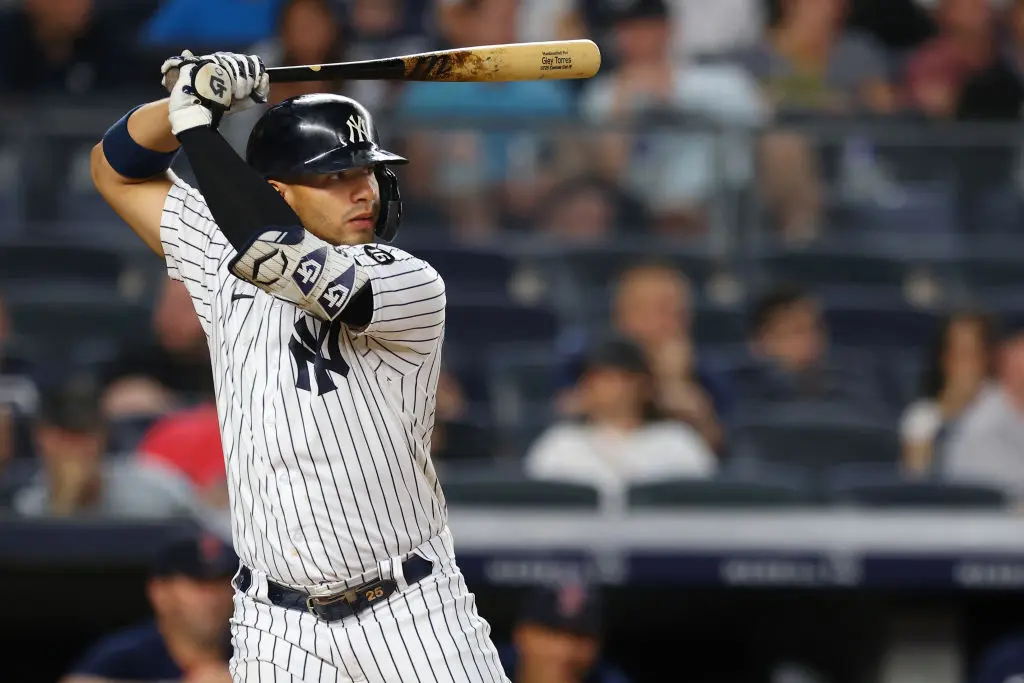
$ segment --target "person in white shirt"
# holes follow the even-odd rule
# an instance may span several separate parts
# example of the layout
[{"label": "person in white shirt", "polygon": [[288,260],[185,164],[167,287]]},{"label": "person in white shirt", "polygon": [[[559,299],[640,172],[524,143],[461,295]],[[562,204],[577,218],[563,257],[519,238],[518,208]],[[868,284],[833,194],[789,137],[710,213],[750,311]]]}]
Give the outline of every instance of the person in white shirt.
[{"label": "person in white shirt", "polygon": [[941,460],[942,442],[948,443],[960,419],[992,383],[995,349],[994,334],[990,320],[986,316],[976,313],[953,314],[944,322],[927,361],[922,384],[922,395],[905,409],[900,421],[900,434],[903,450],[903,467],[910,472],[920,474],[931,470],[936,462]]},{"label": "person in white shirt", "polygon": [[615,338],[599,343],[589,355],[577,386],[583,421],[556,423],[539,437],[526,455],[525,470],[532,477],[589,484],[608,494],[620,494],[630,484],[675,477],[707,477],[715,472],[717,464],[711,449],[696,430],[681,422],[660,419],[654,408],[653,380],[641,349],[631,342]]}]

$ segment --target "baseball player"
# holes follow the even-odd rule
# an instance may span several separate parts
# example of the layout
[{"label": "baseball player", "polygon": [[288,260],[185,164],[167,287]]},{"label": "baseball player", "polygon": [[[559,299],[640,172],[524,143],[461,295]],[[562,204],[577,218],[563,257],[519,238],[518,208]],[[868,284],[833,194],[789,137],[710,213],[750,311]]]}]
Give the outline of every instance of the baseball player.
[{"label": "baseball player", "polygon": [[[162,69],[170,97],[136,107],[110,128],[92,152],[92,170],[97,189],[146,244],[165,258],[169,276],[186,284],[204,328],[211,353],[230,495],[233,540],[242,564],[235,578],[232,680],[287,682],[506,681],[487,623],[480,616],[455,561],[444,500],[429,454],[446,307],[444,282],[429,264],[397,248],[373,243],[394,238],[402,210],[396,177],[389,167],[407,160],[380,148],[371,114],[356,101],[336,95],[303,95],[270,107],[252,129],[244,162],[215,129],[221,117],[267,100],[269,80],[260,58],[223,52],[197,57],[187,51],[166,61]],[[179,145],[186,153],[199,187],[195,190],[168,170]]]}]

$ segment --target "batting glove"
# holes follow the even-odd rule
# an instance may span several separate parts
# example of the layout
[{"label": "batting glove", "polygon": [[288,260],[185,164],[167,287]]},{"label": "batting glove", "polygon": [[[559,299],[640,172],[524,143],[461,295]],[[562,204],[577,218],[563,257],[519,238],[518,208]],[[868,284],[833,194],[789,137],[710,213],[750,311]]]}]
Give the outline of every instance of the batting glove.
[{"label": "batting glove", "polygon": [[[217,53],[196,57],[186,50],[181,55],[170,58],[162,65],[163,82],[171,94],[172,128],[178,127],[182,130],[199,125],[216,125],[223,114],[241,111],[258,103],[266,103],[269,93],[269,78],[262,60],[257,56],[248,56],[232,53]],[[205,108],[212,114],[208,117],[193,107]],[[179,112],[190,111],[187,116]]]}]

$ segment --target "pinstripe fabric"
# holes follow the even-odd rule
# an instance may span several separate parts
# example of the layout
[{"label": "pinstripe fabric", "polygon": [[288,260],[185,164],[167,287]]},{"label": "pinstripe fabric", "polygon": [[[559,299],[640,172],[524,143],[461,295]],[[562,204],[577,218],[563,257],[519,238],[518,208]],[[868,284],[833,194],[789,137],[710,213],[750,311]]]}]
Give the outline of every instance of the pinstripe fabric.
[{"label": "pinstripe fabric", "polygon": [[[234,681],[297,681],[319,683],[391,683],[395,681],[422,683],[508,683],[491,640],[489,624],[477,614],[474,596],[469,592],[454,559],[449,531],[445,530],[416,551],[436,563],[434,574],[409,587],[399,580],[403,589],[384,602],[352,617],[333,623],[324,622],[307,613],[273,606],[266,598],[266,577],[258,574],[246,594],[236,592],[232,628],[234,651],[231,668]],[[388,566],[399,566],[401,558],[383,564],[382,574],[389,577]]]},{"label": "pinstripe fabric", "polygon": [[[247,594],[236,593],[232,628],[234,652],[231,668],[234,681],[325,683],[350,682],[486,683],[505,681],[487,623],[481,618],[453,557],[445,501],[429,455],[445,318],[445,284],[430,265],[394,247],[339,247],[367,274],[373,293],[374,312],[366,329],[356,331],[316,319],[228,273],[226,264],[236,254],[217,228],[201,194],[177,179],[165,202],[160,232],[169,276],[186,283],[210,346],[229,487],[234,547],[256,579]],[[410,587],[398,576],[402,591],[360,615],[330,625],[307,613],[275,607],[266,600],[266,579],[317,594],[331,593],[388,572],[415,551],[437,562],[434,574]]]},{"label": "pinstripe fabric", "polygon": [[200,193],[177,179],[164,206],[161,235],[169,276],[186,283],[209,341],[231,498],[234,543],[242,561],[279,582],[301,588],[328,585],[331,590],[361,582],[379,560],[406,552],[435,536],[446,524],[446,506],[429,454],[444,326],[445,294],[442,278],[427,263],[393,247],[340,246],[368,276],[373,292],[374,310],[370,324],[361,332],[324,322],[230,274],[225,267],[235,252],[217,228]]}]

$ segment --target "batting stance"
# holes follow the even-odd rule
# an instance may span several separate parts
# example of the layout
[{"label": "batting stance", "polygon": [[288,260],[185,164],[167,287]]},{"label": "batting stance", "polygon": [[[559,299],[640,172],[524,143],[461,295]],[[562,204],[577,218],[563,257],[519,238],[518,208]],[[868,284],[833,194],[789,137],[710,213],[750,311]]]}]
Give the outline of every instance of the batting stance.
[{"label": "batting stance", "polygon": [[[187,51],[162,65],[169,98],[136,107],[109,129],[92,153],[92,177],[105,199],[154,251],[164,256],[169,276],[186,284],[208,337],[231,494],[233,539],[242,564],[235,578],[232,674],[235,681],[371,682],[506,681],[495,649],[454,558],[444,499],[429,454],[446,306],[444,282],[430,265],[399,249],[371,243],[394,238],[402,214],[397,179],[389,166],[407,161],[379,147],[371,115],[356,101],[335,95],[302,95],[270,108],[252,130],[244,162],[215,130],[221,117],[267,99],[268,77],[258,57],[224,53],[195,57]],[[190,161],[199,192],[168,170],[180,143]]]}]

